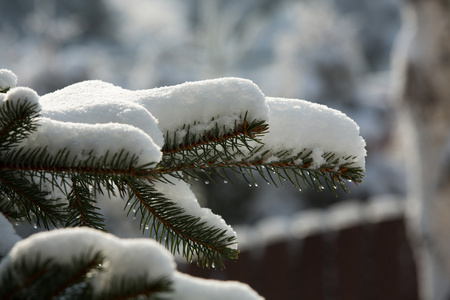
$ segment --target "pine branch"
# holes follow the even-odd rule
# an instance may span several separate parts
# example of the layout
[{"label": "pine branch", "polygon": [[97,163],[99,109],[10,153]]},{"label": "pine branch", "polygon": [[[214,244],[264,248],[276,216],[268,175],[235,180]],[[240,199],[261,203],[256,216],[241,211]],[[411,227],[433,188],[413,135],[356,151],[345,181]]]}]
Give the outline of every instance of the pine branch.
[{"label": "pine branch", "polygon": [[24,99],[20,99],[13,102],[9,101],[4,101],[0,106],[0,151],[4,151],[10,149],[24,139],[38,127],[36,119],[39,113],[37,104],[31,103]]},{"label": "pine branch", "polygon": [[27,299],[31,296],[35,299],[50,299],[65,298],[64,294],[70,295],[70,299],[85,299],[91,292],[92,288],[88,282],[94,275],[100,271],[99,266],[104,259],[101,253],[88,250],[87,252],[73,258],[71,264],[62,264],[53,259],[41,259],[39,254],[32,257],[23,256],[18,259],[12,264],[8,264],[2,274],[0,285],[0,299]]},{"label": "pine branch", "polygon": [[[182,128],[187,131],[182,143],[178,143],[176,139],[176,133],[172,133],[173,139],[166,138],[166,144],[163,149],[163,158],[154,171],[163,174],[167,174],[186,181],[190,178],[202,178],[206,176],[209,180],[214,181],[212,175],[217,175],[225,181],[232,182],[232,178],[226,171],[231,171],[251,184],[257,182],[256,173],[267,182],[272,183],[276,186],[289,182],[300,189],[309,186],[320,192],[326,188],[336,193],[338,185],[345,191],[349,192],[345,181],[360,183],[364,177],[362,168],[355,166],[355,157],[347,156],[339,156],[335,153],[330,152],[323,155],[325,162],[320,165],[315,165],[311,157],[312,149],[304,149],[299,154],[288,149],[274,153],[261,142],[260,137],[267,132],[268,126],[264,122],[255,120],[249,123],[245,116],[240,123],[236,123],[234,129],[227,131],[219,129],[217,125],[212,129],[201,134],[190,134],[189,125]],[[165,136],[171,136],[168,132]]]},{"label": "pine branch", "polygon": [[96,201],[93,197],[87,182],[79,179],[75,175],[72,178],[72,189],[67,197],[69,202],[68,209],[68,217],[65,226],[68,227],[85,226],[102,230],[104,230],[105,225],[103,215],[99,211],[100,209],[94,205]]},{"label": "pine branch", "polygon": [[[128,179],[126,183],[129,189],[130,198],[127,203],[129,208],[128,213],[134,208],[136,216],[138,212],[142,215],[140,223],[142,228],[146,228],[151,221],[150,232],[160,242],[165,241],[165,246],[172,252],[181,253],[189,262],[196,258],[198,264],[203,266],[223,268],[224,266],[222,258],[231,259],[236,259],[239,252],[231,247],[236,244],[235,237],[226,237],[226,230],[209,226],[199,218],[188,215],[185,211],[156,191],[152,186],[145,182],[138,179]],[[181,245],[182,251],[179,250]]]},{"label": "pine branch", "polygon": [[41,187],[34,184],[26,179],[23,174],[19,177],[17,173],[7,170],[0,170],[0,184],[1,192],[11,203],[17,207],[18,215],[23,215],[29,223],[34,223],[38,226],[43,226],[48,229],[52,226],[57,226],[64,219],[65,215],[63,208],[64,204],[58,202],[57,200],[48,198],[49,193],[41,189]]}]

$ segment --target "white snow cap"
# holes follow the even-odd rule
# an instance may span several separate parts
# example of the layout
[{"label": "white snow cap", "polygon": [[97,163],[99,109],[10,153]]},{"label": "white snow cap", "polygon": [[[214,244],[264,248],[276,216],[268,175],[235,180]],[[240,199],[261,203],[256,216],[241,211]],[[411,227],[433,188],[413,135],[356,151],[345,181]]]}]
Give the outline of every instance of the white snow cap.
[{"label": "white snow cap", "polygon": [[0,265],[0,274],[3,274],[2,270],[9,264],[14,264],[18,258],[32,260],[39,256],[41,260],[52,259],[61,264],[70,264],[73,258],[85,254],[87,250],[91,250],[95,252],[101,251],[107,258],[103,266],[105,270],[94,280],[94,288],[97,293],[106,287],[104,286],[110,283],[110,279],[116,276],[138,277],[146,274],[147,281],[150,282],[162,277],[171,277],[176,265],[173,257],[170,252],[157,242],[151,239],[120,239],[110,234],[88,228],[69,228],[67,229],[59,229],[35,234],[17,243],[5,258]]},{"label": "white snow cap", "polygon": [[31,104],[36,104],[38,109],[40,109],[39,101],[39,97],[37,93],[33,90],[29,88],[25,87],[16,87],[9,90],[4,97],[2,103],[4,103],[7,101],[11,102],[26,101]]},{"label": "white snow cap", "polygon": [[7,69],[0,69],[0,91],[3,91],[9,88],[10,89],[16,87],[17,81],[17,76],[11,71]]},{"label": "white snow cap", "polygon": [[313,166],[317,167],[326,162],[322,155],[327,152],[333,152],[341,157],[354,156],[356,157],[354,166],[364,168],[366,151],[364,139],[359,134],[359,128],[357,124],[343,113],[323,105],[313,103],[303,100],[266,97],[266,102],[270,108],[269,123],[269,133],[263,137],[263,141],[272,152],[291,149],[298,153],[305,149],[312,149]]},{"label": "white snow cap", "polygon": [[208,279],[197,278],[189,275],[178,272],[175,272],[173,277],[174,279],[174,296],[170,299],[197,300],[233,300],[237,299],[242,300],[263,300],[264,298],[259,295],[246,284],[234,281],[223,281]]},{"label": "white snow cap", "polygon": [[[171,201],[175,203],[178,207],[183,208],[186,214],[196,217],[200,217],[202,222],[206,222],[206,226],[208,226],[225,230],[225,237],[232,237],[236,238],[236,233],[229,224],[228,226],[221,216],[215,214],[208,208],[202,208],[199,204],[194,194],[186,182],[171,177],[167,177],[172,183],[155,182],[154,185],[157,190],[162,193]],[[231,244],[230,248],[236,249],[238,244]]]},{"label": "white snow cap", "polygon": [[[97,80],[81,82],[41,97],[42,116],[55,121],[70,122],[73,129],[80,126],[79,132],[86,130],[86,125],[74,125],[83,123],[94,124],[110,124],[103,127],[99,126],[97,136],[91,129],[84,139],[80,139],[85,133],[76,134],[77,139],[67,140],[65,144],[73,144],[79,143],[86,149],[106,149],[116,143],[116,149],[121,145],[128,150],[139,155],[143,162],[154,162],[156,158],[155,151],[159,151],[164,143],[163,133],[176,131],[186,124],[198,123],[189,130],[199,133],[214,127],[216,123],[227,130],[233,128],[237,120],[248,112],[248,119],[267,119],[268,111],[263,94],[255,84],[248,80],[236,78],[223,78],[219,79],[183,83],[179,85],[146,90],[131,91]],[[113,123],[125,124],[141,130],[122,129],[132,134],[127,138],[118,132],[114,134],[114,127],[120,128]],[[103,146],[99,146],[100,141],[93,145],[94,137],[100,137],[107,127],[111,127],[111,134],[107,135],[102,140]],[[176,135],[181,139],[187,131],[179,130]],[[57,130],[51,128],[49,120],[45,130]],[[147,134],[147,138],[141,139],[142,131]],[[142,153],[152,153],[146,157],[142,157]],[[136,143],[129,142],[134,139]],[[45,136],[51,136],[50,132]]]},{"label": "white snow cap", "polygon": [[[173,281],[174,293],[169,292],[165,294],[167,299],[226,300],[258,300],[263,299],[247,285],[242,283],[211,280],[196,278],[177,272],[174,259],[169,251],[152,239],[145,238],[139,239],[120,239],[110,234],[84,227],[80,228],[69,228],[37,233],[24,240],[18,242],[0,263],[0,274],[6,274],[3,270],[20,259],[31,261],[38,257],[43,261],[50,258],[57,263],[64,264],[71,264],[74,257],[78,257],[90,250],[94,253],[100,251],[107,258],[102,266],[104,271],[99,273],[92,281],[95,294],[108,288],[114,276],[125,276],[129,278],[144,276],[149,283],[161,278],[166,278]],[[21,270],[17,269],[13,275],[21,281]]]}]

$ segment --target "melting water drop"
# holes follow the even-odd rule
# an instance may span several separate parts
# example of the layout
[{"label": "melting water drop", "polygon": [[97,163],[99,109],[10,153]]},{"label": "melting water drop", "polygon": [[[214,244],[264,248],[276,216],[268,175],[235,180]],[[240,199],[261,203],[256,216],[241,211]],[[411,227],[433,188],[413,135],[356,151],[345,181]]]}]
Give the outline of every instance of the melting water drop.
[{"label": "melting water drop", "polygon": [[148,224],[146,225],[145,226],[145,230],[148,230],[149,228]]},{"label": "melting water drop", "polygon": [[207,186],[210,182],[209,181],[205,181],[205,183]]},{"label": "melting water drop", "polygon": [[226,180],[224,180],[224,183],[227,184],[229,182]]}]

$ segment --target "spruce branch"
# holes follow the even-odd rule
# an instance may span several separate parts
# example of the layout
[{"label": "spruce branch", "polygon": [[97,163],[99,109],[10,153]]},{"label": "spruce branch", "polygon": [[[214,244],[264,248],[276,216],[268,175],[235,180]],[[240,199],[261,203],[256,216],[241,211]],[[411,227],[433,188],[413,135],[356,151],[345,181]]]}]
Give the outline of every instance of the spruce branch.
[{"label": "spruce branch", "polygon": [[61,263],[54,259],[42,259],[39,254],[32,257],[22,256],[12,264],[6,265],[6,270],[2,272],[2,280],[0,283],[0,298],[6,300],[11,299],[27,299],[31,295],[33,299],[66,299],[69,295],[71,299],[83,299],[90,298],[92,291],[92,287],[89,282],[101,271],[101,265],[105,258],[101,252],[95,252],[89,249],[86,252],[72,258],[71,263]]},{"label": "spruce branch", "polygon": [[0,184],[1,192],[10,202],[14,204],[17,209],[19,215],[23,215],[29,223],[34,223],[38,226],[43,226],[47,229],[49,229],[51,225],[56,227],[65,216],[65,213],[63,209],[64,204],[58,202],[57,200],[48,198],[49,193],[40,189],[42,188],[25,179],[24,176],[17,176],[17,173],[9,170],[0,170]]},{"label": "spruce branch", "polygon": [[236,259],[238,251],[232,247],[236,242],[234,237],[226,237],[226,229],[221,229],[209,226],[198,217],[188,215],[184,210],[155,190],[153,186],[144,181],[137,179],[128,179],[126,182],[131,196],[127,203],[128,209],[128,215],[133,208],[135,211],[135,217],[139,211],[141,216],[140,225],[143,228],[148,227],[156,240],[162,243],[164,241],[165,246],[173,253],[180,253],[189,261],[196,259],[198,264],[207,267],[213,266],[219,268],[223,268],[224,266],[222,258],[231,259]]},{"label": "spruce branch", "polygon": [[176,139],[176,133],[166,133],[166,143],[163,149],[163,157],[155,171],[161,174],[169,174],[180,179],[187,181],[191,178],[202,178],[206,176],[209,180],[214,181],[212,175],[216,175],[228,182],[232,182],[232,178],[227,171],[231,171],[251,184],[257,182],[256,173],[267,182],[272,183],[276,186],[283,186],[286,181],[301,189],[308,185],[319,192],[327,188],[336,193],[337,187],[341,187],[345,192],[349,192],[345,181],[360,183],[364,177],[362,168],[355,166],[355,157],[347,156],[340,156],[332,152],[323,154],[324,163],[318,165],[313,162],[311,149],[304,149],[297,154],[289,148],[275,153],[261,142],[261,137],[268,132],[268,126],[264,121],[255,120],[248,122],[247,114],[228,131],[219,129],[217,122],[213,129],[197,134],[190,133],[190,126],[186,125],[179,130],[187,130],[182,142]]},{"label": "spruce branch", "polygon": [[2,151],[10,149],[28,136],[32,132],[36,130],[37,126],[37,117],[39,113],[38,105],[30,102],[25,99],[20,99],[17,101],[4,101],[0,106],[0,151]]},{"label": "spruce branch", "polygon": [[68,227],[85,226],[102,230],[104,230],[105,225],[103,215],[99,212],[99,208],[94,205],[96,201],[92,195],[87,181],[81,180],[74,175],[72,178],[72,189],[67,197],[68,201],[68,217],[65,226]]}]

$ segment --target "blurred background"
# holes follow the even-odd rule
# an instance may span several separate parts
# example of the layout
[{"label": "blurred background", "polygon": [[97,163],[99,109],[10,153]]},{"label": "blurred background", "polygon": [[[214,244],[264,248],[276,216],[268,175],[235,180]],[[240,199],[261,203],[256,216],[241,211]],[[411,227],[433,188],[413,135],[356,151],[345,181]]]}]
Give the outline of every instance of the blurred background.
[{"label": "blurred background", "polygon": [[[307,188],[301,192],[289,186],[278,189],[263,182],[250,188],[247,183],[237,181],[234,186],[220,182],[213,184],[193,183],[193,188],[201,204],[222,215],[227,222],[240,228],[260,225],[267,220],[295,220],[303,212],[320,210],[351,202],[357,205],[395,199],[395,208],[400,204],[406,192],[403,166],[399,157],[396,128],[395,104],[391,92],[391,53],[400,25],[400,4],[395,0],[244,0],[92,0],[88,1],[70,0],[63,1],[49,0],[0,0],[1,9],[0,26],[0,67],[12,70],[19,78],[18,85],[31,87],[41,95],[83,80],[100,79],[128,89],[146,89],[198,80],[228,76],[245,77],[255,82],[267,96],[305,99],[341,110],[358,123],[367,144],[366,178],[359,187],[349,186],[351,193],[338,192],[338,197],[327,191],[319,193]],[[123,216],[112,212],[109,217],[112,232],[120,236],[141,236],[136,225],[126,221]]]},{"label": "blurred background", "polygon": [[400,25],[398,4],[396,0],[317,0],[313,1],[265,0],[113,0],[67,1],[45,0],[0,0],[3,15],[0,19],[0,67],[12,70],[19,78],[19,85],[31,87],[42,95],[82,80],[99,79],[130,89],[145,89],[204,79],[229,76],[244,77],[254,81],[267,96],[305,99],[341,110],[357,122],[367,143],[367,178],[358,188],[351,186],[352,194],[339,193],[339,198],[328,192],[318,193],[307,188],[301,193],[288,187],[278,190],[260,183],[257,189],[244,184],[233,187],[224,184],[195,187],[199,200],[233,224],[252,223],[266,216],[289,215],[306,208],[323,207],[350,198],[365,201],[379,194],[404,195],[405,187],[402,168],[395,156],[395,123],[393,105],[390,95],[390,52]]}]

